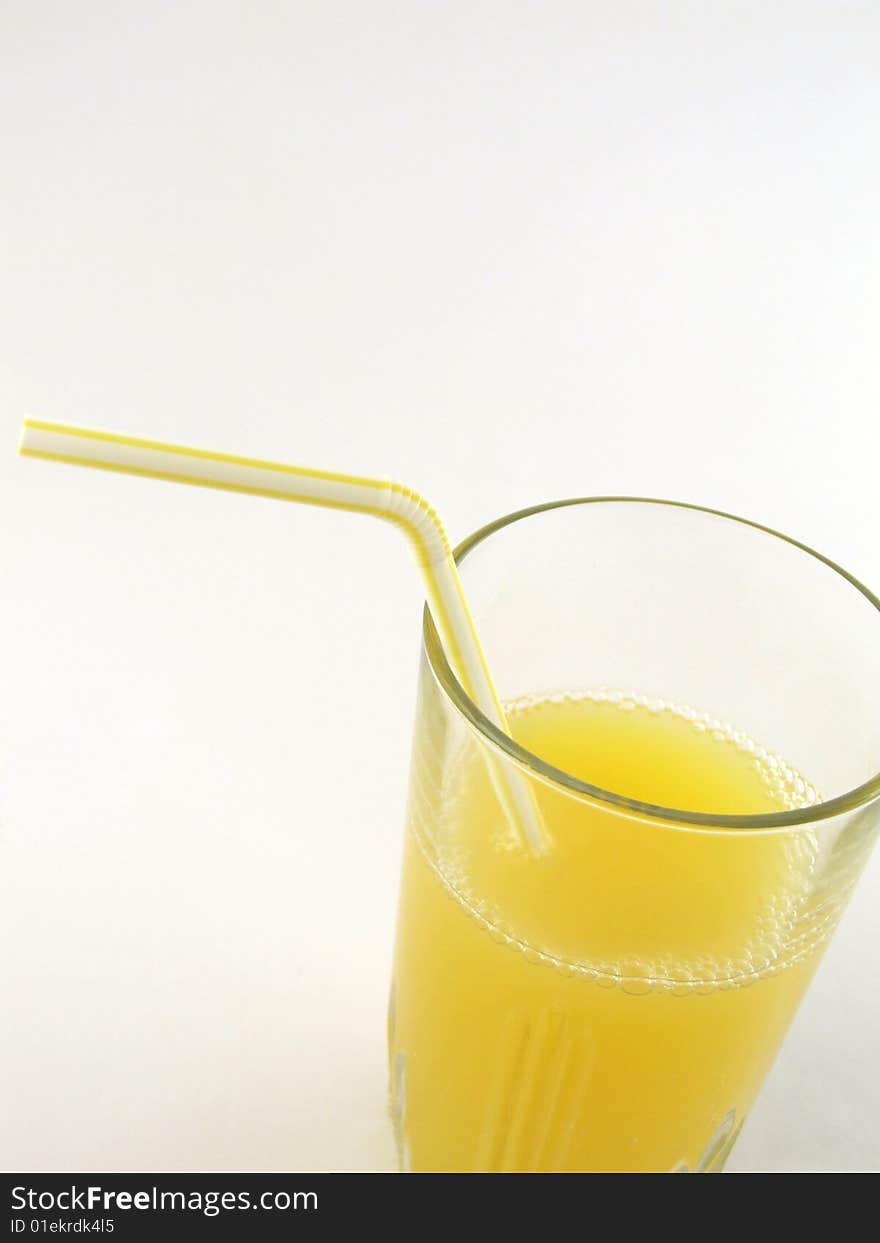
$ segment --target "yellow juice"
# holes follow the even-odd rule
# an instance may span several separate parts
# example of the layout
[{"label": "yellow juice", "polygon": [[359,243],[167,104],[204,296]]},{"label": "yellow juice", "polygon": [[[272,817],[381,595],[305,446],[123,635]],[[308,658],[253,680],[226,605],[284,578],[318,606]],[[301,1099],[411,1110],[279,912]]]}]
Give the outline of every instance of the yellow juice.
[{"label": "yellow juice", "polygon": [[[645,1171],[720,1169],[808,984],[834,916],[814,902],[817,843],[810,830],[770,834],[740,829],[708,833],[638,820],[540,784],[534,786],[554,845],[544,857],[533,857],[512,842],[476,744],[471,741],[442,773],[442,793],[424,797],[426,764],[414,782],[404,859],[390,1024],[392,1105],[403,1166],[424,1171]],[[539,757],[604,789],[661,806],[727,814],[772,812],[816,801],[816,793],[796,772],[737,733],[685,710],[612,695],[568,695],[509,706],[514,736]],[[421,724],[416,737],[416,760],[438,750]]]}]

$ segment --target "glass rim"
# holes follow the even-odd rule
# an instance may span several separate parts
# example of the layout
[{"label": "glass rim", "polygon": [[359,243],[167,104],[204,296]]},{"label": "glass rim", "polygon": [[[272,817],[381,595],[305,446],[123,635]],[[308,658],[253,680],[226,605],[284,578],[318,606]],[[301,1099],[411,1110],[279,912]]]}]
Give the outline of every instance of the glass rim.
[{"label": "glass rim", "polygon": [[[779,812],[755,814],[716,814],[667,807],[631,798],[589,783],[542,759],[498,728],[469,697],[448,662],[426,603],[423,618],[423,641],[426,657],[440,687],[455,710],[475,732],[497,752],[547,785],[584,800],[601,803],[631,816],[675,828],[698,830],[750,829],[770,832],[803,827],[862,808],[880,796],[880,769],[861,784],[833,798],[805,807]],[[821,562],[855,588],[880,615],[880,599],[850,572],[806,544],[765,525],[722,510],[691,503],[651,497],[608,495],[555,500],[513,511],[485,525],[466,537],[452,552],[457,565],[471,552],[495,533],[516,522],[557,509],[596,504],[654,505],[686,510],[734,522],[776,538]]]}]

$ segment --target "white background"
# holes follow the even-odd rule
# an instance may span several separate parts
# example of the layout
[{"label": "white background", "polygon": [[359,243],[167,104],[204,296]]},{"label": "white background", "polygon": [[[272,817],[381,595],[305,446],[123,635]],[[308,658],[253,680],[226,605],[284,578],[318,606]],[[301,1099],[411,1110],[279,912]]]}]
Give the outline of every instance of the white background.
[{"label": "white background", "polygon": [[[235,3],[0,0],[0,574],[0,919],[3,931],[0,1162],[5,1169],[385,1168],[392,1159],[384,1122],[384,1017],[418,647],[420,583],[397,532],[364,519],[78,471],[15,458],[18,419],[26,413],[280,459],[400,477],[435,500],[456,539],[496,515],[549,497],[614,492],[668,496],[729,508],[799,535],[877,587],[880,375],[880,10],[874,2],[578,0],[252,0]],[[736,1170],[872,1169],[880,1166],[880,857],[875,857],[731,1162]]]}]

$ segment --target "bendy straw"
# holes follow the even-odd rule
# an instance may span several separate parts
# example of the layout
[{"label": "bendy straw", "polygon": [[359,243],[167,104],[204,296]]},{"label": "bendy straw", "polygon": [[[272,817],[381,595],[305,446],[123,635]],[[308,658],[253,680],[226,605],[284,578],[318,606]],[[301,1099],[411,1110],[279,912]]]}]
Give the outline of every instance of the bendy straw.
[{"label": "bendy straw", "polygon": [[[488,669],[443,524],[432,506],[414,491],[398,483],[253,459],[28,418],[24,423],[19,448],[23,455],[175,482],[371,514],[394,523],[410,538],[422,573],[431,613],[448,659],[467,692],[487,718],[503,731],[509,733],[503,709]],[[531,790],[518,772],[504,769],[488,756],[493,783],[520,844],[538,853],[545,848],[547,838]]]}]

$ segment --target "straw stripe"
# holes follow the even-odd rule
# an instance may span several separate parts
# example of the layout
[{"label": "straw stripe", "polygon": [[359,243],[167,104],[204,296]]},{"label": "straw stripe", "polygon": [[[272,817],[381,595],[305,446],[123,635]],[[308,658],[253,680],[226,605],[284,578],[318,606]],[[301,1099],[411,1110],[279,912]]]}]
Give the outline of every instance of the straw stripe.
[{"label": "straw stripe", "polygon": [[[268,464],[257,460],[183,449],[158,442],[125,439],[104,433],[90,433],[75,428],[71,436],[60,426],[26,421],[20,452],[25,455],[173,481],[249,493],[286,500],[374,511],[382,506],[388,486],[385,481],[333,475],[322,476],[317,472]],[[120,462],[120,448],[137,449],[137,462]]]}]

